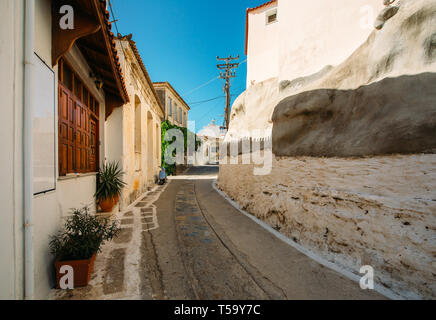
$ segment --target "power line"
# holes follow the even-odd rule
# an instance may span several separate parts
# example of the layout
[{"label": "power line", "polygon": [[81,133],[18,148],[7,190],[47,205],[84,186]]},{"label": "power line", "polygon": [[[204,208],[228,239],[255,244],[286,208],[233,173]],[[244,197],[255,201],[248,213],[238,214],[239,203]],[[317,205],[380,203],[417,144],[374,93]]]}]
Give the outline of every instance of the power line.
[{"label": "power line", "polygon": [[[117,35],[120,35],[117,24],[118,19],[116,19],[112,6],[111,0],[108,1],[110,10],[112,15],[113,21],[112,20],[111,24],[113,23],[115,26],[117,33]],[[121,43],[121,47],[124,55],[125,55],[125,52],[124,47],[122,41],[119,43]]]},{"label": "power line", "polygon": [[225,98],[225,96],[220,96],[206,100],[193,102],[187,103],[190,105],[200,104],[216,100],[221,98]]},{"label": "power line", "polygon": [[[200,101],[188,103],[191,107],[193,106],[194,108],[202,104],[206,104],[207,103],[221,98],[225,98],[227,96],[219,96],[211,99]],[[229,97],[239,96],[239,94],[233,93],[229,95],[231,96]]]},{"label": "power line", "polygon": [[[112,6],[111,0],[108,1],[109,6],[113,21],[112,20],[111,24],[113,23],[115,26],[117,32],[117,36],[121,36],[121,35],[118,28],[117,23],[118,19],[116,19]],[[123,44],[123,41],[120,41],[121,49],[123,53],[124,57],[126,57],[126,51]],[[128,66],[126,65],[125,67],[127,71]]]},{"label": "power line", "polygon": [[210,115],[210,111],[216,108],[220,103],[219,101],[212,106],[214,107],[209,107],[206,112],[198,121],[197,119],[197,122],[201,122],[206,116]]},{"label": "power line", "polygon": [[[195,88],[186,93],[186,95],[188,95],[198,90],[219,79],[220,77],[221,76],[216,76],[218,77],[215,77],[206,82]],[[247,59],[246,59],[239,64],[241,65],[247,62]]]},{"label": "power line", "polygon": [[206,82],[196,88],[192,90],[185,94],[188,95],[196,91],[213,82],[219,79],[219,76],[217,76]]},{"label": "power line", "polygon": [[226,95],[226,102],[225,113],[224,126],[227,131],[229,127],[230,117],[230,79],[236,77],[236,72],[232,70],[238,68],[240,64],[236,62],[231,62],[239,59],[239,55],[236,57],[230,56],[226,58],[221,58],[217,56],[217,61],[225,61],[225,63],[219,64],[217,66],[218,70],[220,70],[220,79],[225,79],[224,91]]}]

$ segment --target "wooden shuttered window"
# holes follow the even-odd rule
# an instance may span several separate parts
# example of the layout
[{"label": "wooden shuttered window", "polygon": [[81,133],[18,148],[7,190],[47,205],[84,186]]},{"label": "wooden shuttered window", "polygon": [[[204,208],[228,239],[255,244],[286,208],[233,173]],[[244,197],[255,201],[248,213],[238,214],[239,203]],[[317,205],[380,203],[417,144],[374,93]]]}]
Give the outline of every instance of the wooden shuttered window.
[{"label": "wooden shuttered window", "polygon": [[96,172],[98,168],[98,117],[96,113],[98,110],[98,104],[94,98],[80,80],[71,70],[65,62],[61,60],[59,66],[59,132],[59,175],[64,176],[71,173],[81,173]]}]

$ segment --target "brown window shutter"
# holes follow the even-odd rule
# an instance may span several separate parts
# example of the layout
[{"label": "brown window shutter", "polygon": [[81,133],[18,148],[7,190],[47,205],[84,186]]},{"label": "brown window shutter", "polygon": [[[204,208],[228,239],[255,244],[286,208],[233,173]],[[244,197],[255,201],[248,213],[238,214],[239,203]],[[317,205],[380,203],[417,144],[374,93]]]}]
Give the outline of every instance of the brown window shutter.
[{"label": "brown window shutter", "polygon": [[59,157],[59,174],[62,176],[74,171],[74,152],[75,147],[74,138],[75,138],[74,103],[72,96],[68,89],[64,88],[62,84],[59,84]]},{"label": "brown window shutter", "polygon": [[79,173],[96,172],[98,169],[98,152],[99,148],[98,143],[99,138],[98,109],[98,103],[86,87],[74,73],[70,71],[73,81],[73,90],[78,94],[76,95],[63,83],[62,79],[65,74],[64,69],[65,64],[62,59],[60,64],[59,95],[59,125],[58,139],[59,151],[59,175],[63,176],[70,173]]}]

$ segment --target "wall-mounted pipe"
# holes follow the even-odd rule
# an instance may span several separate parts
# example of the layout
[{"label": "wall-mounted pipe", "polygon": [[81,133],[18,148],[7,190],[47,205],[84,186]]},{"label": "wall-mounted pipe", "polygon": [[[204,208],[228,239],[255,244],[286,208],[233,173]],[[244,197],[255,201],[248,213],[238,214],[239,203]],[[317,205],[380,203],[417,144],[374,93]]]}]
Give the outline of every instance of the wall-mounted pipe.
[{"label": "wall-mounted pipe", "polygon": [[24,208],[24,298],[31,301],[34,297],[34,248],[33,243],[34,230],[33,221],[33,100],[34,52],[34,36],[35,14],[35,0],[24,0],[25,9],[24,32],[24,99],[23,122],[23,164],[24,190],[23,194]]}]

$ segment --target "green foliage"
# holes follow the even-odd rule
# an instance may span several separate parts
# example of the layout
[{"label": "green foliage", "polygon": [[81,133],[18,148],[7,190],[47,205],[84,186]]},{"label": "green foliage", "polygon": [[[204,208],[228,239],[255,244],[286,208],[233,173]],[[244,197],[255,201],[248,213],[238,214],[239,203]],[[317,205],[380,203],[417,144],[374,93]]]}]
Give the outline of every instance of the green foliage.
[{"label": "green foliage", "polygon": [[51,253],[55,256],[56,260],[62,261],[81,260],[85,260],[91,258],[93,254],[99,252],[101,247],[105,241],[111,240],[118,235],[121,229],[115,221],[110,224],[108,219],[98,218],[90,214],[88,206],[83,209],[72,209],[72,216],[67,218],[63,229],[56,235],[51,237],[49,245]]},{"label": "green foliage", "polygon": [[97,176],[97,187],[95,195],[94,195],[97,201],[107,199],[113,198],[121,195],[122,188],[127,185],[122,181],[122,177],[124,173],[119,168],[119,164],[116,162],[112,162],[103,165],[99,172]]},{"label": "green foliage", "polygon": [[[186,128],[171,124],[167,119],[166,121],[162,122],[161,127],[161,135],[162,147],[161,145],[162,150],[161,155],[162,153],[162,160],[161,158],[162,167],[165,168],[167,175],[174,175],[176,171],[176,165],[172,163],[172,165],[165,163],[165,152],[168,147],[172,142],[170,141],[165,141],[164,138],[167,131],[171,129],[177,129],[182,131],[184,136],[184,151],[186,156],[187,150],[187,143],[188,133],[194,135],[195,139],[195,150],[196,152],[201,144],[201,140],[197,139],[197,135],[193,133]],[[173,142],[175,139],[173,137]]]}]

